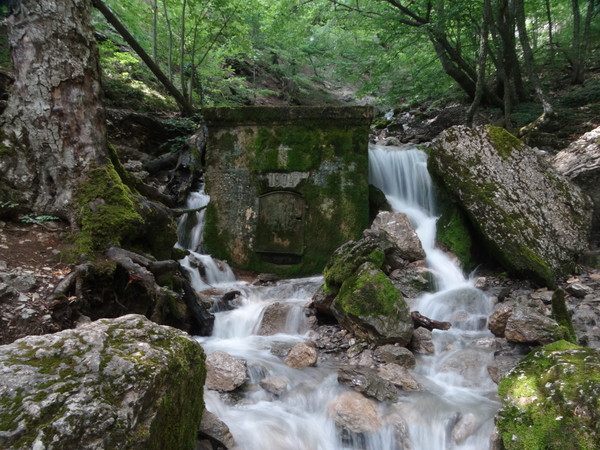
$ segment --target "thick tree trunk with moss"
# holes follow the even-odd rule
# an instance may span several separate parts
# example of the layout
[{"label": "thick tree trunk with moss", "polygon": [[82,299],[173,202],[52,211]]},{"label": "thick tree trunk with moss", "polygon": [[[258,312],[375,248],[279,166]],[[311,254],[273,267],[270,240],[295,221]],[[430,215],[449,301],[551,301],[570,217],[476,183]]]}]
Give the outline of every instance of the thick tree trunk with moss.
[{"label": "thick tree trunk with moss", "polygon": [[105,121],[99,72],[98,54],[91,24],[91,0],[21,0],[8,18],[9,40],[11,45],[15,79],[12,94],[2,118],[2,141],[0,171],[3,181],[0,185],[0,193],[4,199],[10,199],[37,212],[74,219],[73,196],[89,169],[105,164],[107,147]]}]

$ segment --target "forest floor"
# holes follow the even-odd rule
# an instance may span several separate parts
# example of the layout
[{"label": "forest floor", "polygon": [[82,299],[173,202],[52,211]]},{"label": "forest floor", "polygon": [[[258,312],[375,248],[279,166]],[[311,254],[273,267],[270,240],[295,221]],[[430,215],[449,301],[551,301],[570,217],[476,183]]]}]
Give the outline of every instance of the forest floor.
[{"label": "forest floor", "polygon": [[[52,294],[56,286],[71,270],[69,265],[60,262],[60,252],[68,248],[69,244],[66,238],[69,230],[65,224],[60,222],[50,222],[42,224],[32,224],[17,222],[0,222],[0,344],[8,343],[20,337],[32,334],[42,334],[59,330],[63,327],[52,318]],[[19,295],[14,295],[15,290]]]}]

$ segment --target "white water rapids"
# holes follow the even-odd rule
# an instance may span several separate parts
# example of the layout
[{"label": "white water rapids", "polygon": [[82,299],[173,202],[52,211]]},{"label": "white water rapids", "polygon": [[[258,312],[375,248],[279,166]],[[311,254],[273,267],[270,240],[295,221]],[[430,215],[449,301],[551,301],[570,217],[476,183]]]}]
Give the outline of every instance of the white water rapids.
[{"label": "white water rapids", "polygon": [[[406,213],[417,231],[427,255],[427,265],[434,275],[439,291],[417,299],[411,308],[430,318],[453,323],[450,331],[433,331],[434,355],[417,355],[415,377],[423,387],[422,391],[405,393],[395,405],[380,403],[379,408],[385,425],[387,416],[400,413],[408,427],[408,441],[400,438],[391,422],[375,433],[367,433],[363,438],[343,439],[328,414],[328,406],[340,393],[350,389],[337,383],[337,368],[323,363],[305,369],[293,369],[283,363],[280,350],[309,338],[310,332],[303,308],[322,283],[322,277],[281,281],[272,286],[254,286],[234,281],[227,268],[210,268],[209,256],[199,254],[202,216],[198,216],[194,227],[187,226],[198,238],[177,245],[195,250],[182,263],[191,274],[194,288],[200,290],[216,285],[241,291],[240,306],[233,310],[215,313],[215,325],[212,337],[197,337],[207,354],[220,350],[247,361],[250,380],[241,393],[223,394],[209,390],[204,391],[206,407],[228,425],[240,450],[348,450],[353,449],[386,450],[406,449],[419,450],[465,449],[480,450],[489,448],[494,415],[499,406],[496,396],[496,387],[487,373],[487,367],[492,361],[492,337],[485,325],[492,308],[491,302],[465,278],[453,260],[435,246],[435,213],[431,181],[426,169],[426,155],[419,150],[373,146],[369,151],[370,182],[383,190],[394,210]],[[291,305],[283,332],[272,336],[257,336],[265,308],[273,302],[285,302]],[[285,392],[277,396],[261,388],[259,381],[271,377],[285,377],[287,384]],[[188,208],[197,208],[209,199],[199,193],[188,203]],[[202,260],[205,276],[198,275],[194,258]],[[185,229],[184,218],[180,224],[181,229]]]}]

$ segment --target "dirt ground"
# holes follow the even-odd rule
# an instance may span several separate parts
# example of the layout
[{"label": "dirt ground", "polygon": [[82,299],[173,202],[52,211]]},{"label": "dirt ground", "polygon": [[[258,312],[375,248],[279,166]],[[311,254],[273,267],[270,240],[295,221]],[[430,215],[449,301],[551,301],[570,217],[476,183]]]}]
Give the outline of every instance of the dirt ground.
[{"label": "dirt ground", "polygon": [[67,226],[59,222],[52,222],[41,224],[30,224],[15,222],[0,222],[0,344],[9,343],[20,337],[32,334],[40,334],[57,331],[62,327],[52,319],[52,306],[51,293],[63,277],[70,272],[70,266],[60,261],[60,252],[68,246],[66,239],[68,232]]}]

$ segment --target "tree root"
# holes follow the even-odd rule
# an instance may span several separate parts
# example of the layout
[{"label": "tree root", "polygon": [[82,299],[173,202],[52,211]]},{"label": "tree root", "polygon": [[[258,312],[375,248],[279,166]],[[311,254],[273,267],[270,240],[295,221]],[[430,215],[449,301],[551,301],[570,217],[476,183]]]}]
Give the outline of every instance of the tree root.
[{"label": "tree root", "polygon": [[55,288],[50,308],[55,319],[65,327],[73,326],[76,320],[83,315],[95,320],[104,317],[114,317],[131,313],[142,314],[160,324],[174,326],[195,335],[211,335],[213,326],[214,317],[200,300],[178,262],[173,260],[156,261],[136,253],[117,247],[110,247],[105,254],[105,259],[77,266]]}]

